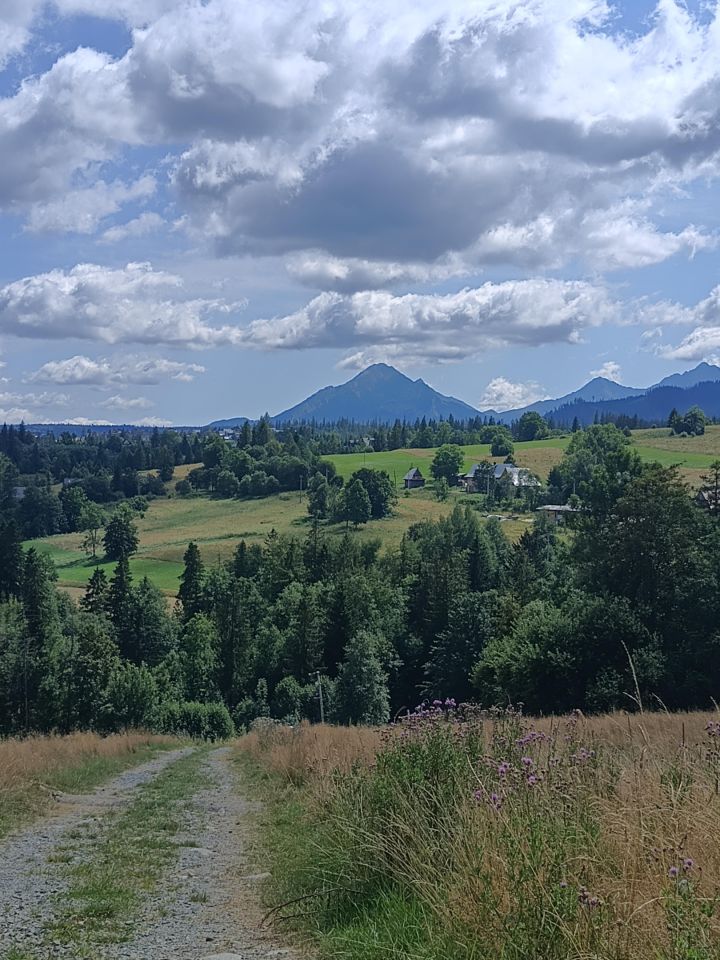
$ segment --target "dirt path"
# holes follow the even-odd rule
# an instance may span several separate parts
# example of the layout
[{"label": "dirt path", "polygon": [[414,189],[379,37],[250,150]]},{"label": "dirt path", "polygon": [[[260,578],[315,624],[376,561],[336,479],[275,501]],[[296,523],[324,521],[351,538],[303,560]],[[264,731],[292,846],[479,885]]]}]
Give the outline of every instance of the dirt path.
[{"label": "dirt path", "polygon": [[[178,855],[158,886],[144,896],[141,914],[128,920],[127,940],[94,948],[92,960],[204,960],[211,957],[241,960],[266,960],[293,957],[290,951],[274,942],[270,934],[258,929],[260,910],[257,890],[263,875],[256,873],[249,856],[250,830],[249,816],[256,806],[240,797],[226,747],[212,751],[205,761],[209,786],[195,794],[184,809],[178,842]],[[55,918],[68,884],[65,851],[71,847],[74,862],[91,859],[109,812],[119,812],[129,805],[141,787],[190,750],[172,751],[125,773],[87,796],[63,796],[56,814],[0,842],[0,958],[43,960],[77,957],[74,947],[52,940],[46,927]]]}]

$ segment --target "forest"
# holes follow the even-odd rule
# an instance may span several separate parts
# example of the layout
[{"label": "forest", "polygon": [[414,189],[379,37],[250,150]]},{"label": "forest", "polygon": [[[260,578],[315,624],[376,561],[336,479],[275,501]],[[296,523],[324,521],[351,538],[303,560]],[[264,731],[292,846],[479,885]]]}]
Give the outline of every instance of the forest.
[{"label": "forest", "polygon": [[108,545],[117,564],[111,577],[97,570],[78,604],[56,589],[53,564],[34,548],[23,549],[21,529],[11,513],[4,521],[0,565],[0,730],[7,735],[29,730],[122,729],[132,725],[220,738],[260,717],[320,719],[320,710],[337,723],[383,723],[425,700],[524,705],[525,712],[604,711],[616,708],[706,708],[717,695],[720,668],[720,531],[716,511],[699,509],[674,469],[643,462],[624,433],[610,424],[579,430],[550,478],[553,491],[575,497],[580,507],[567,526],[558,527],[540,517],[511,545],[497,520],[485,520],[473,506],[457,506],[446,519],[412,525],[397,549],[381,549],[380,541],[357,540],[351,528],[341,537],[327,537],[317,519],[302,538],[269,533],[263,545],[238,543],[231,561],[207,566],[196,543],[188,544],[178,602],[173,608],[147,578],[134,582],[127,562],[134,548],[132,513],[120,513]]}]

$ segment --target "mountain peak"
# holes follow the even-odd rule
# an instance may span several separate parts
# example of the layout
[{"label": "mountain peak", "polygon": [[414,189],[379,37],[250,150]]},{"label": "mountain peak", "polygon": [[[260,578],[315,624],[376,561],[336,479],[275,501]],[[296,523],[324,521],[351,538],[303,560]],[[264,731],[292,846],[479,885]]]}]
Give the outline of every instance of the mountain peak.
[{"label": "mountain peak", "polygon": [[462,401],[440,394],[419,379],[414,381],[387,363],[375,363],[362,370],[350,380],[338,386],[324,388],[297,405],[277,415],[274,419],[277,423],[290,420],[336,421],[345,419],[368,423],[375,422],[390,423],[397,419],[413,422],[419,418],[446,419],[451,415],[456,419],[467,419],[478,414],[475,409]]}]

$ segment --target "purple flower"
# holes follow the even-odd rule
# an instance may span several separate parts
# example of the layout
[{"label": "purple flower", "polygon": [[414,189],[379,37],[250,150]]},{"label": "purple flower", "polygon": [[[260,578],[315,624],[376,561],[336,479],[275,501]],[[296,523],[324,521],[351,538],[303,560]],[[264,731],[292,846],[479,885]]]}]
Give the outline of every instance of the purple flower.
[{"label": "purple flower", "polygon": [[688,857],[684,859],[683,864],[683,869],[686,873],[692,870],[694,866],[694,860]]},{"label": "purple flower", "polygon": [[527,784],[530,786],[536,786],[539,782],[539,778],[534,774],[530,774],[527,779]]},{"label": "purple flower", "polygon": [[523,756],[521,760],[522,764],[527,768],[532,768],[534,765],[534,761],[531,757]]},{"label": "purple flower", "polygon": [[671,866],[668,871],[668,875],[670,879],[676,879],[679,875],[679,868],[676,866]]},{"label": "purple flower", "polygon": [[498,766],[497,770],[498,774],[501,778],[505,778],[508,773],[511,769],[511,764],[506,761],[502,761]]}]

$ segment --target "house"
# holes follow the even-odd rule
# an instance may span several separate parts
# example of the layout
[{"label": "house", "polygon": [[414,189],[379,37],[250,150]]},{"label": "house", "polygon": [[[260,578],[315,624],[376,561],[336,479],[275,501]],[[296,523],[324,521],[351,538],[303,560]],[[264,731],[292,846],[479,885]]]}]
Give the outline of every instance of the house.
[{"label": "house", "polygon": [[487,465],[473,464],[467,473],[458,476],[458,484],[464,488],[466,493],[489,492],[490,473],[487,469]]},{"label": "house", "polygon": [[404,476],[404,489],[423,488],[426,482],[419,468],[414,467]]},{"label": "house", "polygon": [[82,483],[82,478],[74,477],[67,477],[62,479],[62,484],[64,488],[76,485]]},{"label": "house", "polygon": [[703,489],[697,492],[695,499],[696,504],[702,508],[714,513],[718,508],[718,495],[716,491],[711,489]]},{"label": "house", "polygon": [[542,512],[551,519],[553,523],[558,524],[564,523],[568,515],[578,513],[580,509],[567,505],[546,505],[538,507],[538,511]]},{"label": "house", "polygon": [[535,487],[540,486],[539,480],[531,474],[529,470],[525,468],[517,467],[511,464],[503,463],[495,465],[493,474],[495,481],[500,481],[508,477],[514,487]]}]

